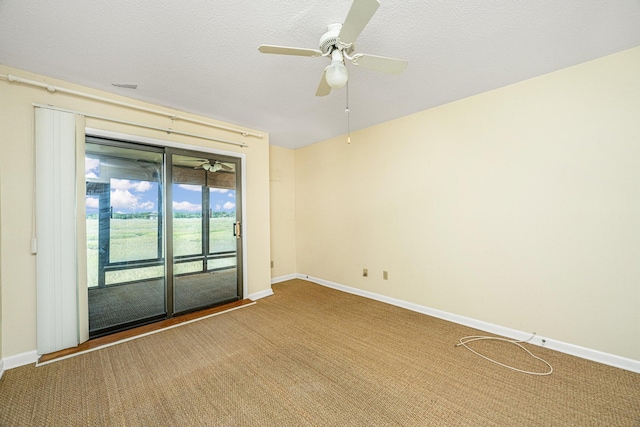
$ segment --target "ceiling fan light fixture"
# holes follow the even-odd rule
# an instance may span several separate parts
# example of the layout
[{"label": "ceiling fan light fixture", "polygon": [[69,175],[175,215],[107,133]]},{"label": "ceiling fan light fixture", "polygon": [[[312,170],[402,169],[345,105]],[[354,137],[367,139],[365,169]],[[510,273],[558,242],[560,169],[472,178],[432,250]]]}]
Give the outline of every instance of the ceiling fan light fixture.
[{"label": "ceiling fan light fixture", "polygon": [[313,57],[331,57],[331,65],[325,67],[316,91],[316,96],[321,97],[329,95],[332,89],[338,89],[345,86],[349,78],[349,74],[344,59],[351,61],[353,65],[390,74],[399,74],[407,67],[407,61],[398,59],[360,53],[354,53],[356,39],[368,24],[380,5],[380,0],[352,0],[353,2],[343,23],[334,23],[327,26],[327,30],[321,37],[319,43],[319,49],[312,49],[271,45],[260,45],[258,49],[261,53]]},{"label": "ceiling fan light fixture", "polygon": [[326,67],[326,80],[331,88],[336,89],[342,88],[346,84],[348,80],[348,71],[346,66],[341,62],[333,62],[332,64]]}]

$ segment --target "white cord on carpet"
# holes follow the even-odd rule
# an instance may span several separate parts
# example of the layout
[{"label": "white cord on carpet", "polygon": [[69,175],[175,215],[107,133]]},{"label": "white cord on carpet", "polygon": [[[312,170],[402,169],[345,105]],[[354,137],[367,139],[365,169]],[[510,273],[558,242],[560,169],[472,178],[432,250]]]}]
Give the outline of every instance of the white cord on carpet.
[{"label": "white cord on carpet", "polygon": [[[545,360],[533,354],[520,343],[529,342],[536,335],[535,331],[532,336],[526,340],[511,340],[499,337],[479,336],[469,336],[461,338],[459,343],[455,345],[455,347],[462,346],[479,356],[489,361],[499,365],[522,373],[541,376],[550,375],[553,371],[552,366]],[[514,344],[521,348],[534,358],[541,361],[546,364],[549,368],[548,372],[541,373],[522,370],[496,361],[477,352],[468,346],[467,343],[480,340],[496,340]]]}]

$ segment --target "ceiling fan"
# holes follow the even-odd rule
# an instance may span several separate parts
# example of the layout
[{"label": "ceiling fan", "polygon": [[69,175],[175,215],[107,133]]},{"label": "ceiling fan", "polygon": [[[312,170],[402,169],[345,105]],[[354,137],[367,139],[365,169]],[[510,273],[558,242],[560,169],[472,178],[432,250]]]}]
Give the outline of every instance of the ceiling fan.
[{"label": "ceiling fan", "polygon": [[203,169],[210,172],[227,171],[232,171],[235,169],[231,165],[217,161],[214,161],[213,164],[206,160],[199,165],[193,168],[196,169]]},{"label": "ceiling fan", "polygon": [[326,33],[321,36],[318,49],[313,49],[268,45],[260,45],[258,49],[261,53],[314,57],[331,57],[331,64],[325,67],[322,77],[316,92],[316,96],[327,96],[334,89],[339,89],[347,83],[348,77],[348,71],[345,65],[345,59],[357,66],[390,74],[400,74],[407,67],[407,61],[393,58],[359,53],[353,54],[355,47],[354,42],[380,6],[379,0],[354,0],[345,20],[344,24],[339,23],[329,24]]},{"label": "ceiling fan", "polygon": [[234,171],[234,168],[232,164],[229,164],[218,161],[217,160],[212,163],[207,159],[189,159],[187,160],[179,160],[180,163],[192,163],[190,164],[198,163],[192,168],[197,169],[203,169],[210,172],[225,171]]}]

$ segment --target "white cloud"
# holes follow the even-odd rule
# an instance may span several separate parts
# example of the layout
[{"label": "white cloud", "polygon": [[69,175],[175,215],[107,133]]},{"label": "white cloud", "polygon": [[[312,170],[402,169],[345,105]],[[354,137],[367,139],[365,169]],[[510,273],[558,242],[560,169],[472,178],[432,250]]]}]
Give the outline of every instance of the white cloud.
[{"label": "white cloud", "polygon": [[97,174],[99,170],[100,163],[98,159],[89,158],[85,157],[85,176],[87,179],[94,178],[98,178]]},{"label": "white cloud", "polygon": [[85,157],[85,173],[92,172],[94,172],[98,170],[100,163],[99,159],[89,158]]},{"label": "white cloud", "polygon": [[131,182],[130,180],[122,179],[112,179],[110,184],[112,189],[119,190],[127,191],[132,189],[137,192],[144,192],[150,190],[152,187],[151,183],[147,181],[139,181]]},{"label": "white cloud", "polygon": [[229,201],[222,204],[216,204],[214,208],[215,211],[226,210],[231,210],[235,208],[235,203]]},{"label": "white cloud", "polygon": [[116,189],[111,191],[111,206],[118,208],[125,208],[129,209],[133,207],[131,206],[137,205],[138,200],[137,196],[132,195],[128,190]]},{"label": "white cloud", "polygon": [[131,182],[130,180],[122,179],[111,179],[110,185],[112,190],[121,190],[125,191],[130,189],[131,187]]},{"label": "white cloud", "polygon": [[229,192],[228,197],[233,198],[235,198],[235,193],[230,193]]},{"label": "white cloud", "polygon": [[223,194],[229,192],[229,190],[227,189],[214,188],[210,188],[210,191],[213,192],[221,193]]},{"label": "white cloud", "polygon": [[87,197],[85,203],[87,208],[98,208],[99,206],[99,199],[97,198],[91,197]]},{"label": "white cloud", "polygon": [[179,187],[186,190],[191,191],[197,192],[201,192],[203,186],[184,184],[179,184]]},{"label": "white cloud", "polygon": [[172,206],[174,210],[181,211],[185,211],[194,212],[201,211],[201,205],[197,204],[194,204],[187,201],[179,202],[174,201]]},{"label": "white cloud", "polygon": [[140,181],[138,182],[133,184],[133,188],[138,192],[144,192],[150,190],[152,187],[151,183],[147,181]]},{"label": "white cloud", "polygon": [[155,206],[154,202],[150,201],[139,203],[140,197],[133,194],[130,191],[121,189],[116,189],[114,190],[112,185],[112,190],[110,196],[110,202],[112,207],[130,210],[149,210],[154,208]]}]

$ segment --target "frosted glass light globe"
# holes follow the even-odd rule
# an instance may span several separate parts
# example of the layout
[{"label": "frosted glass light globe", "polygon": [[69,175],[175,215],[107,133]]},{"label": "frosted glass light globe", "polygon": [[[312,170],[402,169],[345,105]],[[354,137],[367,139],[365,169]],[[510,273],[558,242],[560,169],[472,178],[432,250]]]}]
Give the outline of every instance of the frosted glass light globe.
[{"label": "frosted glass light globe", "polygon": [[347,83],[348,77],[348,72],[347,68],[343,63],[339,62],[335,62],[330,65],[326,67],[326,80],[329,85],[334,89],[338,89],[343,87]]}]

